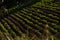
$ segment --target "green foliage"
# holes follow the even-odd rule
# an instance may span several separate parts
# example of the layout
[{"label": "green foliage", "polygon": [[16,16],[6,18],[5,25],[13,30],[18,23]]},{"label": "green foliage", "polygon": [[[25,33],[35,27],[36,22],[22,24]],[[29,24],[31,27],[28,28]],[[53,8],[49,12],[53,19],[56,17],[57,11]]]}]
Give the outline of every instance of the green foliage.
[{"label": "green foliage", "polygon": [[[43,40],[43,39],[47,39],[49,37],[49,39],[52,39],[53,40],[55,39],[56,40],[60,39],[56,36],[59,35],[60,36],[59,34],[60,32],[59,30],[60,30],[60,25],[57,25],[60,24],[58,20],[60,19],[59,13],[58,15],[59,11],[55,9],[59,9],[59,7],[60,7],[59,4],[56,3],[52,3],[53,0],[51,0],[49,1],[49,0],[42,0],[40,1],[38,0],[39,2],[35,3],[36,2],[35,0],[30,1],[29,3],[27,3],[26,5],[25,4],[22,6],[19,5],[11,8],[11,9],[8,9],[9,10],[9,16],[7,16],[6,18],[3,16],[5,18],[1,19],[1,21],[0,21],[0,31],[2,31],[2,32],[0,32],[0,35],[2,35],[2,37],[6,38],[3,36],[2,32],[5,32],[7,33],[10,34],[10,38],[14,39],[16,37],[16,39],[15,40],[18,39],[18,40],[21,40],[18,38],[23,37],[21,36],[23,33],[27,35],[22,35],[26,37],[26,40],[29,40],[31,36],[33,36],[31,40],[33,39],[34,36],[33,35],[36,35],[36,37]],[[0,15],[4,15],[2,13]],[[57,11],[56,13],[55,11]],[[43,39],[42,39],[43,36]],[[32,3],[30,4],[30,3]],[[49,4],[49,3],[51,3]],[[51,37],[51,36],[53,36]],[[50,11],[50,12],[49,12]],[[47,24],[47,25],[46,25]],[[26,33],[27,33],[27,34]],[[56,35],[57,34],[57,35]],[[3,39],[2,40],[3,40]]]}]

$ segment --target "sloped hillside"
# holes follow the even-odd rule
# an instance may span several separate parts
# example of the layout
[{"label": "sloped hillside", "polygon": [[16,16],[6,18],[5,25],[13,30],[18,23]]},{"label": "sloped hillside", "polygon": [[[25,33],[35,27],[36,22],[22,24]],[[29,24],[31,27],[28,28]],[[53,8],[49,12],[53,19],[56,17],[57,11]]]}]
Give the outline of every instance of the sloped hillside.
[{"label": "sloped hillside", "polygon": [[60,22],[59,24],[60,20],[60,14],[59,16],[60,12],[60,7],[59,9],[60,5],[59,3],[54,3],[51,1],[44,1],[42,0],[42,1],[34,3],[33,5],[31,1],[30,7],[29,5],[23,6],[22,7],[20,6],[19,5],[14,7],[10,9],[7,10],[9,11],[7,15],[7,16],[1,13],[0,18],[0,40],[59,40],[60,38],[60,34],[59,36],[60,32]]}]

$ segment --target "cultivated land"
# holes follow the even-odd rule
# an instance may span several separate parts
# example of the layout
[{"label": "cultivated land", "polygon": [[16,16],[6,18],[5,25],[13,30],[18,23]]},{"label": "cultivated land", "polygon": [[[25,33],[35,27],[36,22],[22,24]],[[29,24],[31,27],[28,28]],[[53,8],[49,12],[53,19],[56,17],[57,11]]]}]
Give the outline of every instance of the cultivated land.
[{"label": "cultivated land", "polygon": [[[17,6],[7,10],[9,10],[9,12],[7,16],[6,16],[3,14],[0,15],[1,16],[0,19],[0,40],[59,40],[60,38],[60,34],[59,36],[60,32],[60,23],[59,22],[60,18],[60,14],[59,16],[60,12],[60,5],[59,7],[60,4],[58,3],[54,3],[50,0],[51,1],[45,0],[47,1],[43,1],[37,2],[33,4],[31,2],[30,6],[26,5],[28,6],[22,6],[24,7]],[[31,4],[32,4],[32,5],[31,6]],[[4,15],[4,16],[3,17],[3,15]]]}]

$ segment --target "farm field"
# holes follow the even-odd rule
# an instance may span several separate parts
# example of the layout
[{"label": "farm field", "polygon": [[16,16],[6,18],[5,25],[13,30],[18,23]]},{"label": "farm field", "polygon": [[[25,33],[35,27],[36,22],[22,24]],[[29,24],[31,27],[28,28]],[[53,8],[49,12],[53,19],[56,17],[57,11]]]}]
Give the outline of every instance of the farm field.
[{"label": "farm field", "polygon": [[59,16],[60,12],[60,4],[58,3],[54,3],[50,0],[49,2],[48,0],[44,1],[42,0],[42,1],[34,3],[33,5],[31,1],[31,5],[29,2],[29,6],[27,3],[26,6],[24,4],[22,7],[20,6],[19,5],[14,7],[10,9],[7,10],[9,11],[7,15],[7,16],[1,13],[0,16],[0,40],[59,40],[60,38],[60,14]]}]

